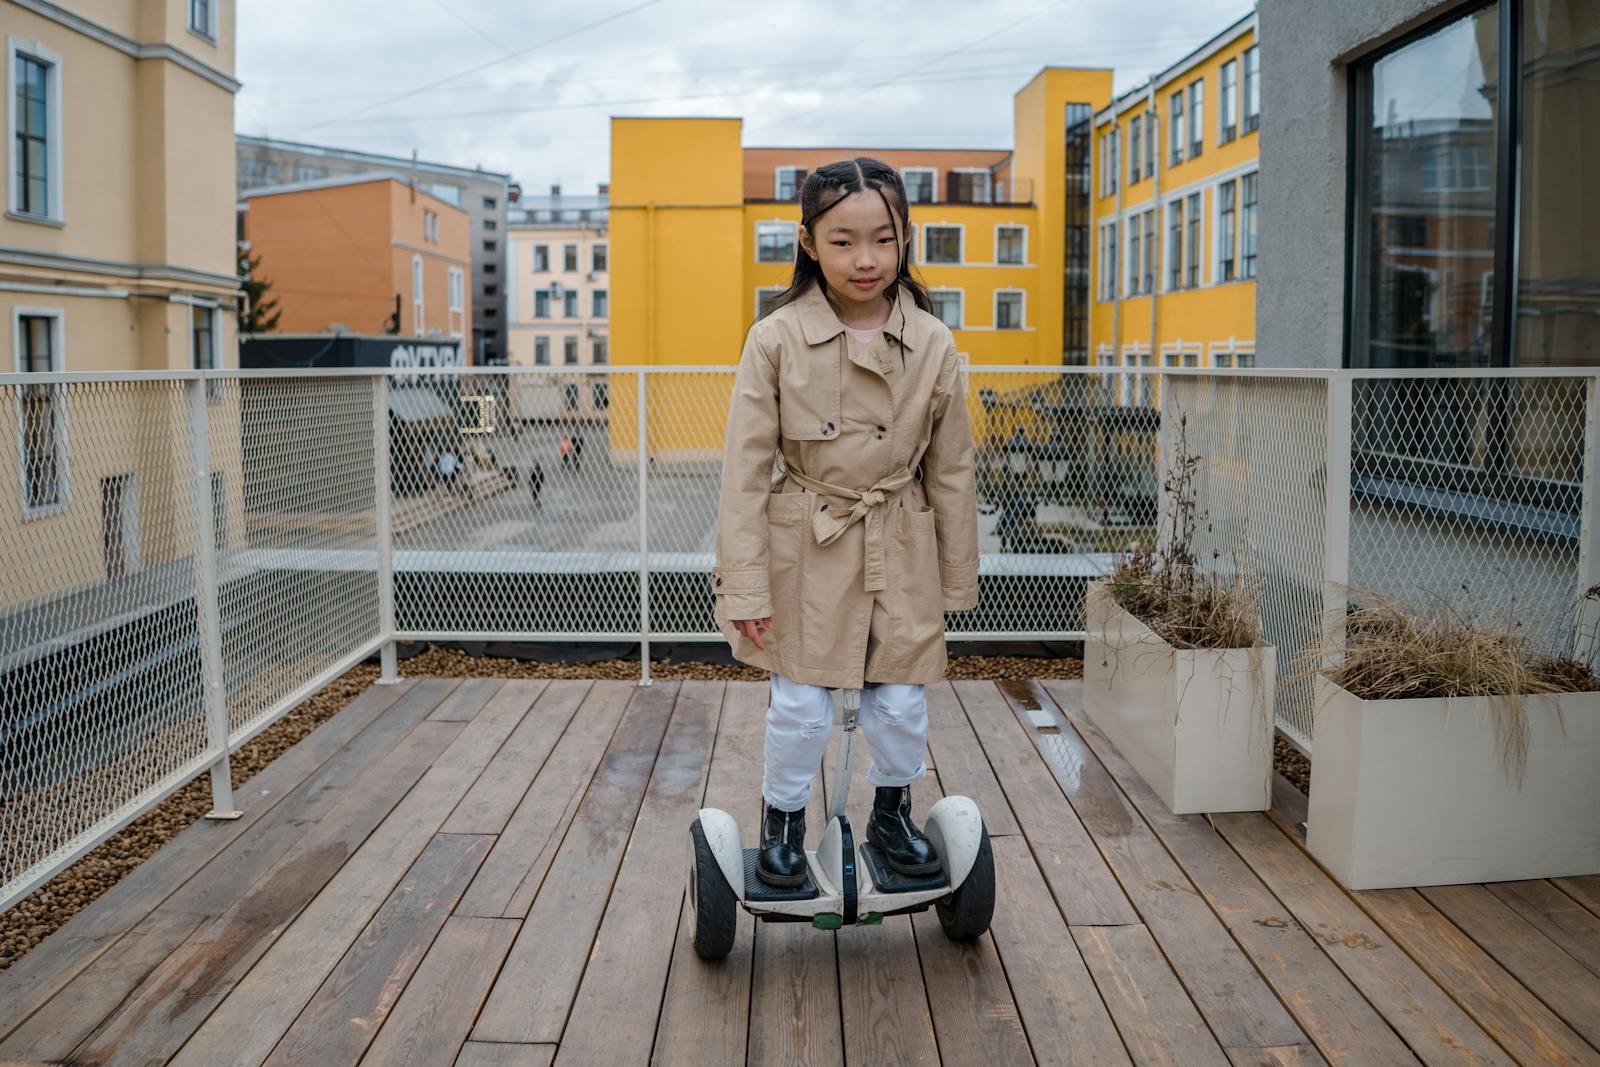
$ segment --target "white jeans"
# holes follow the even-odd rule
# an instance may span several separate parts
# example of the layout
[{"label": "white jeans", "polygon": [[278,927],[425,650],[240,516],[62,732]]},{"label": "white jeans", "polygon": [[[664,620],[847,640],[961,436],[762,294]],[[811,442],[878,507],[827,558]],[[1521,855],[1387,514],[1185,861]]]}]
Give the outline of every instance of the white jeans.
[{"label": "white jeans", "polygon": [[[771,697],[766,717],[763,798],[769,806],[788,811],[804,809],[831,733],[835,715],[831,690],[795,681],[772,672]],[[867,779],[873,786],[904,786],[924,775],[928,718],[923,684],[883,683],[861,692],[860,724],[872,753]]]}]

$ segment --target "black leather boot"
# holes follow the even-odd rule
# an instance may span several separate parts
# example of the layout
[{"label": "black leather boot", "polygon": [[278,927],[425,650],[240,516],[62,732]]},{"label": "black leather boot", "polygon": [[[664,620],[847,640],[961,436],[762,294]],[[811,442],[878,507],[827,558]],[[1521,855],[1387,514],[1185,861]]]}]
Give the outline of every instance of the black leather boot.
[{"label": "black leather boot", "polygon": [[788,888],[803,885],[807,875],[807,862],[804,849],[805,827],[805,810],[787,812],[767,805],[765,809],[760,849],[757,860],[757,876],[771,886]]},{"label": "black leather boot", "polygon": [[941,863],[930,842],[912,820],[909,787],[880,787],[876,788],[874,804],[866,829],[866,839],[879,848],[892,869],[901,875],[918,876],[932,874],[940,869]]}]

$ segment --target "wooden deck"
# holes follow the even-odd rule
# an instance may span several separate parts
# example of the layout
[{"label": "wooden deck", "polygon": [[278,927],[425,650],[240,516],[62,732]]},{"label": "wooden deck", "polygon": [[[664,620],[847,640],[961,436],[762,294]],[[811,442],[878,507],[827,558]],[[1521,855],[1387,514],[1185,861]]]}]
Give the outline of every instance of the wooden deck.
[{"label": "wooden deck", "polygon": [[[245,787],[241,821],[194,826],[0,978],[0,1062],[90,1064],[465,1064],[985,1064],[1600,1063],[1600,877],[1346,894],[1302,852],[1292,789],[1272,814],[1174,818],[1077,710],[1077,682],[953,683],[931,688],[930,776],[913,791],[922,812],[945,789],[978,801],[992,832],[1000,894],[991,934],[970,946],[947,942],[932,913],[834,933],[743,918],[733,956],[714,966],[694,957],[682,929],[689,821],[704,802],[736,812],[748,834],[756,827],[766,683],[422,680],[372,689]],[[863,819],[871,792],[860,782],[850,798]],[[821,821],[821,789],[814,794],[813,842]]]}]

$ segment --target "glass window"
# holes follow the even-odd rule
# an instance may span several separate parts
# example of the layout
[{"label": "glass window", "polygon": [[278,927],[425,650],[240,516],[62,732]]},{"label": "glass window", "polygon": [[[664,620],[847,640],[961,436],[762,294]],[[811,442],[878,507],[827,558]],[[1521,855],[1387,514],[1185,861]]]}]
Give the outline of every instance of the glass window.
[{"label": "glass window", "polygon": [[574,365],[578,363],[578,338],[574,336],[568,336],[563,339],[563,349],[564,363],[568,365]]},{"label": "glass window", "polygon": [[1236,236],[1236,181],[1230,180],[1219,184],[1217,190],[1219,209],[1218,222],[1219,230],[1217,235],[1219,252],[1218,277],[1220,281],[1230,281],[1235,278],[1236,266],[1235,244]]},{"label": "glass window", "polygon": [[756,299],[756,318],[761,318],[769,313],[773,302],[784,290],[780,287],[762,287],[757,290]]},{"label": "glass window", "polygon": [[1142,160],[1141,156],[1142,142],[1142,122],[1141,117],[1136,115],[1129,120],[1129,155],[1128,164],[1129,168],[1128,181],[1130,185],[1139,181],[1142,171]]},{"label": "glass window", "polygon": [[1141,269],[1142,233],[1137,216],[1128,228],[1128,265],[1127,294],[1136,296],[1141,290]]},{"label": "glass window", "polygon": [[604,337],[592,339],[591,350],[591,361],[595,364],[608,364],[608,339]]},{"label": "glass window", "polygon": [[1219,92],[1219,143],[1227,143],[1237,136],[1237,60],[1230,60],[1221,66]]},{"label": "glass window", "polygon": [[1260,120],[1260,89],[1259,46],[1253,46],[1243,54],[1243,132],[1248,133],[1258,129]]},{"label": "glass window", "polygon": [[497,206],[497,199],[494,197],[484,196],[482,199],[482,205],[485,210],[495,210]]},{"label": "glass window", "polygon": [[1187,243],[1186,284],[1191,287],[1199,286],[1201,282],[1202,208],[1202,193],[1197,192],[1190,195],[1187,200]]},{"label": "glass window", "polygon": [[14,197],[15,211],[24,214],[45,217],[52,215],[50,158],[52,151],[50,117],[53,104],[53,66],[34,57],[18,52],[15,56],[15,72],[17,185]]},{"label": "glass window", "polygon": [[550,292],[542,289],[534,291],[534,318],[549,318],[551,314],[551,305]]},{"label": "glass window", "polygon": [[990,174],[986,171],[952,171],[947,175],[948,191],[948,201],[955,203],[991,203]]},{"label": "glass window", "polygon": [[1110,192],[1114,194],[1117,190],[1121,166],[1120,129],[1114,126],[1110,134]]},{"label": "glass window", "polygon": [[317,181],[328,177],[330,172],[327,167],[304,163],[295,165],[295,182]]},{"label": "glass window", "polygon": [[542,244],[533,245],[533,272],[546,272],[550,270],[549,246]]},{"label": "glass window", "polygon": [[796,224],[788,222],[757,222],[756,235],[757,262],[778,263],[793,263],[796,257]]},{"label": "glass window", "polygon": [[563,315],[567,318],[579,318],[579,292],[574,289],[568,289],[563,294]]},{"label": "glass window", "polygon": [[597,273],[608,271],[608,247],[605,243],[591,246],[591,270]]},{"label": "glass window", "polygon": [[1119,283],[1118,254],[1119,228],[1115,221],[1102,228],[1101,271],[1101,299],[1109,301],[1116,298],[1116,288]]},{"label": "glass window", "polygon": [[933,305],[933,313],[948,327],[954,329],[962,327],[963,290],[930,290],[929,295]]},{"label": "glass window", "polygon": [[413,331],[416,336],[422,336],[425,326],[424,285],[423,265],[420,256],[412,256]]},{"label": "glass window", "polygon": [[[1352,362],[1359,366],[1488,366],[1493,332],[1494,225],[1494,146],[1497,133],[1497,6],[1491,6],[1461,18],[1378,59],[1363,72],[1359,85],[1356,195],[1361,225],[1355,233],[1358,294],[1352,303]],[[1384,241],[1386,220],[1397,212],[1426,218],[1429,241],[1424,247],[1395,246]],[[1245,222],[1249,227],[1251,190],[1246,184]]]},{"label": "glass window", "polygon": [[189,29],[208,37],[213,36],[212,20],[213,14],[213,0],[190,0],[189,7]]},{"label": "glass window", "polygon": [[1155,164],[1158,152],[1158,126],[1155,111],[1146,113],[1145,120],[1145,129],[1147,145],[1144,155],[1144,176],[1148,178],[1153,177],[1155,170]]},{"label": "glass window", "polygon": [[549,365],[550,361],[549,337],[535,337],[534,342],[534,359],[535,365]]},{"label": "glass window", "polygon": [[1158,218],[1156,209],[1151,208],[1144,213],[1145,257],[1143,284],[1144,291],[1151,293],[1154,289],[1154,281],[1158,273],[1158,247],[1157,232]]},{"label": "glass window", "polygon": [[999,226],[997,230],[997,242],[996,263],[1014,265],[1024,264],[1025,258],[1025,228],[1020,226]]},{"label": "glass window", "polygon": [[1170,100],[1169,139],[1170,164],[1175,166],[1183,161],[1185,138],[1184,92],[1180,90],[1172,94]]},{"label": "glass window", "polygon": [[930,224],[924,227],[924,249],[923,262],[932,264],[939,263],[962,263],[962,232],[959,226],[935,225]]},{"label": "glass window", "polygon": [[935,191],[936,171],[932,168],[906,168],[902,175],[907,193],[908,203],[932,203],[936,195]]},{"label": "glass window", "polygon": [[604,289],[592,290],[591,298],[591,315],[595,318],[607,318],[609,313],[608,300],[608,291]]},{"label": "glass window", "polygon": [[575,382],[570,382],[565,384],[563,388],[564,404],[565,408],[570,411],[576,411],[579,406],[581,392],[579,384]]},{"label": "glass window", "polygon": [[[65,464],[63,426],[63,387],[56,385],[29,385],[21,387],[21,471],[26,508],[52,507],[64,503],[65,487],[62,468]],[[42,315],[23,315],[18,318],[19,343],[17,370],[23,373],[41,373],[59,370],[57,317]]]},{"label": "glass window", "polygon": [[483,229],[486,231],[492,232],[497,230],[497,220],[491,218],[483,219]]},{"label": "glass window", "polygon": [[1021,329],[1023,325],[1023,294],[1019,292],[1002,291],[996,293],[995,329]]},{"label": "glass window", "polygon": [[775,182],[775,199],[789,201],[798,200],[800,190],[807,172],[804,168],[785,166],[776,169]]},{"label": "glass window", "polygon": [[484,240],[482,243],[484,252],[495,252],[497,249],[497,242],[494,240]]},{"label": "glass window", "polygon": [[1204,126],[1204,80],[1200,79],[1193,82],[1189,88],[1189,114],[1188,121],[1190,140],[1188,156],[1192,158],[1200,156],[1203,152]]},{"label": "glass window", "polygon": [[575,244],[566,244],[563,248],[563,270],[566,272],[576,272],[578,269],[578,246]]},{"label": "glass window", "polygon": [[1595,147],[1600,138],[1600,9],[1584,0],[1523,0],[1519,215],[1516,220],[1516,316],[1510,361],[1520,365],[1600,365],[1600,213],[1593,204],[1600,177],[1595,165]]},{"label": "glass window", "polygon": [[1252,173],[1241,177],[1241,225],[1240,241],[1241,261],[1240,274],[1241,278],[1254,278],[1256,274],[1258,198],[1259,173]]},{"label": "glass window", "polygon": [[1180,289],[1183,285],[1183,200],[1172,201],[1168,206],[1168,215],[1169,237],[1168,245],[1169,267],[1168,289]]}]

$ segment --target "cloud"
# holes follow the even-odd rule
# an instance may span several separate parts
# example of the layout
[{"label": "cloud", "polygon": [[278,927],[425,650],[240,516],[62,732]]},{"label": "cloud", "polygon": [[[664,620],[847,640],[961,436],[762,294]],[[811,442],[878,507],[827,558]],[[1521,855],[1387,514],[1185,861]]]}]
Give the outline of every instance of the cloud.
[{"label": "cloud", "polygon": [[[584,28],[640,2],[612,0],[604,5],[531,5],[504,0],[394,0],[376,20],[371,6],[276,0],[239,7],[237,127],[242,132],[403,155],[509,172],[533,192],[559,180],[569,191],[589,191],[609,173],[610,115],[741,115],[747,144],[998,147],[1011,145],[1012,95],[1043,65],[1112,67],[1119,92],[1171,63],[1249,10],[1236,0],[1099,0],[1051,4],[1042,0],[858,4],[838,0],[737,10],[706,0],[664,0],[602,25]],[[402,94],[445,78],[446,83],[396,100]],[[547,48],[536,45],[581,30]]]}]

